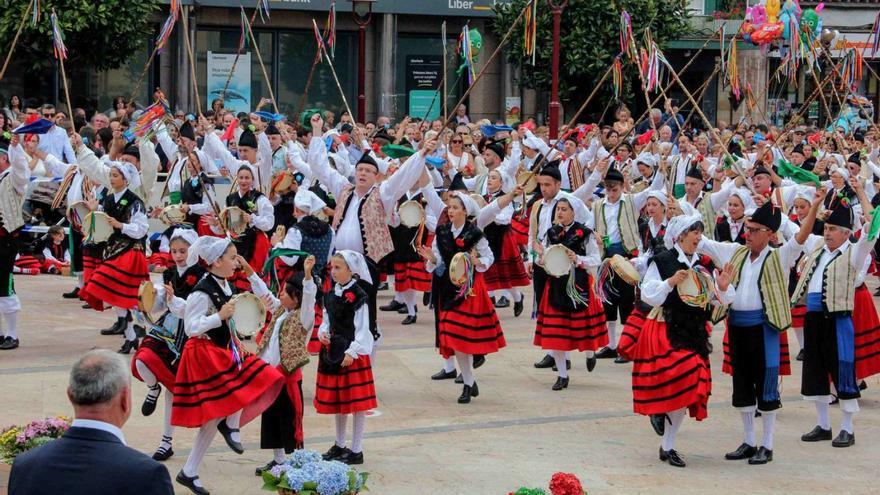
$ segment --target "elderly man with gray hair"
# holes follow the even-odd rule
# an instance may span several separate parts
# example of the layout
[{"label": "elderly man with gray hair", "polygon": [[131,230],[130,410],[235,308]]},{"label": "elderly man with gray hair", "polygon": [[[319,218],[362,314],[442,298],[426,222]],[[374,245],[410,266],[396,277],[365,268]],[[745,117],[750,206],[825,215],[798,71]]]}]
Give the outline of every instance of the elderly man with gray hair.
[{"label": "elderly man with gray hair", "polygon": [[72,367],[67,395],[73,406],[75,418],[71,427],[60,439],[21,455],[14,462],[9,481],[9,495],[65,494],[70,495],[173,494],[169,473],[166,468],[146,455],[127,446],[121,428],[131,414],[130,368],[117,354],[106,350],[93,350],[81,357]]}]

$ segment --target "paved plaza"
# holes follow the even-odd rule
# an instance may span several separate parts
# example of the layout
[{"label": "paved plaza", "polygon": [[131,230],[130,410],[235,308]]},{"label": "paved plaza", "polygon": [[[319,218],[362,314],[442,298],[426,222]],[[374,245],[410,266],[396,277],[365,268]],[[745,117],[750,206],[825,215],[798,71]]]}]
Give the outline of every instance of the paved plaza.
[{"label": "paved plaza", "polygon": [[[364,471],[370,472],[370,494],[413,495],[447,494],[504,495],[523,485],[546,488],[554,471],[574,472],[591,495],[610,493],[877,493],[874,481],[880,448],[880,379],[871,378],[855,419],[856,445],[849,449],[834,449],[829,442],[810,444],[799,442],[800,435],[814,427],[815,409],[799,397],[800,363],[793,363],[794,376],[784,378],[781,388],[783,406],[778,418],[773,462],[764,466],[748,466],[745,461],[725,461],[722,455],[742,442],[739,414],[730,407],[731,379],[721,373],[721,327],[713,334],[713,392],[707,421],[685,420],[676,447],[689,465],[681,470],[657,460],[659,441],[646,418],[632,413],[629,366],[602,359],[592,374],[587,374],[583,354],[574,354],[569,389],[553,393],[554,372],[532,368],[543,353],[531,345],[534,326],[527,313],[514,319],[512,308],[499,310],[508,346],[475,372],[481,393],[469,406],[455,403],[462,386],[428,379],[442,364],[435,350],[432,314],[421,307],[417,325],[400,326],[403,315],[380,313],[385,336],[374,365],[380,409],[367,422]],[[72,279],[46,275],[15,278],[24,309],[19,318],[20,349],[0,352],[0,377],[5,405],[0,411],[0,426],[72,412],[65,394],[69,367],[82,352],[97,347],[117,349],[123,338],[99,336],[98,330],[111,325],[114,315],[81,309],[79,301],[63,300],[59,295],[73,287]],[[253,469],[271,459],[271,452],[259,450],[259,420],[243,428],[244,455],[235,455],[217,435],[200,474],[207,488],[218,495],[260,494],[260,482]],[[123,430],[129,445],[151,455],[161,436],[162,399],[154,415],[145,419],[139,411],[147,387],[134,380],[134,412]],[[311,404],[315,386],[315,359],[304,370],[306,446],[324,452],[333,442],[332,418],[316,414]],[[175,456],[165,462],[173,478],[186,459],[195,431],[178,428],[174,438]],[[0,492],[5,493],[9,466],[0,467]],[[835,435],[840,422],[840,410],[833,406],[831,416]],[[380,305],[388,301],[393,292],[380,292]],[[794,333],[790,334],[793,353],[798,348]],[[175,483],[177,493],[190,493]],[[760,440],[761,422],[755,421]]]}]

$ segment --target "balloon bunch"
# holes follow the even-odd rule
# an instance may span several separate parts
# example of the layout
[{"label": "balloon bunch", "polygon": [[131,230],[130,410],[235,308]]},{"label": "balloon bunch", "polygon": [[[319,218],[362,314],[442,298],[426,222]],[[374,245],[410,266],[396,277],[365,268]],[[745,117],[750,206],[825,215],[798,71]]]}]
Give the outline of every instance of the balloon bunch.
[{"label": "balloon bunch", "polygon": [[[809,42],[809,38],[825,40],[826,36],[822,28],[822,21],[820,14],[824,7],[824,3],[819,3],[816,8],[802,9],[797,0],[765,0],[747,9],[746,18],[741,31],[744,40],[752,43],[757,46],[767,45],[779,40],[791,41],[793,35],[801,39],[797,40],[802,43]],[[806,37],[806,33],[811,34],[810,38]],[[826,41],[830,44],[832,37]]]}]

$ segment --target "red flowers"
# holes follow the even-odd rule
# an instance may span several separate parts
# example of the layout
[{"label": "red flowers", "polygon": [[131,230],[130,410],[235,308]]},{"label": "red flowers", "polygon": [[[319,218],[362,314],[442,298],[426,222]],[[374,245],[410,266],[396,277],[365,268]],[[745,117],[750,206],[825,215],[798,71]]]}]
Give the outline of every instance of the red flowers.
[{"label": "red flowers", "polygon": [[578,237],[583,237],[584,233],[583,230],[579,229],[578,228],[575,232],[575,235]]},{"label": "red flowers", "polygon": [[185,278],[185,283],[189,286],[193,286],[197,283],[197,279],[195,275],[191,274]]},{"label": "red flowers", "polygon": [[558,472],[552,476],[550,483],[551,495],[584,495],[584,491],[578,478],[574,474]]},{"label": "red flowers", "polygon": [[716,218],[716,223],[718,224],[722,224],[726,222],[726,218],[722,215],[721,215]]},{"label": "red flowers", "polygon": [[459,238],[455,240],[455,245],[460,248],[463,248],[465,245],[465,243],[463,239],[461,238]]},{"label": "red flowers", "polygon": [[355,294],[351,291],[346,291],[343,295],[344,299],[349,303],[353,303],[354,302],[356,298]]},{"label": "red flowers", "polygon": [[711,258],[707,255],[701,255],[699,260],[699,264],[705,267],[707,267],[711,262]]},{"label": "red flowers", "polygon": [[793,222],[798,222],[798,215],[796,214],[791,214],[790,216],[790,220]]}]

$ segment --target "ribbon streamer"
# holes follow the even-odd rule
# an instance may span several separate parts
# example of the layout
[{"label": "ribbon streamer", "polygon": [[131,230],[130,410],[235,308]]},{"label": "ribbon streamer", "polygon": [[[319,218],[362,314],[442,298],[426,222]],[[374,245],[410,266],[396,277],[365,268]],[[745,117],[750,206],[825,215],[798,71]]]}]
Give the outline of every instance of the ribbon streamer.
[{"label": "ribbon streamer", "polygon": [[262,22],[265,23],[270,17],[270,13],[269,0],[257,0],[257,5],[256,7],[259,13]]},{"label": "ribbon streamer", "polygon": [[170,13],[164,24],[156,41],[156,48],[158,53],[162,53],[169,40],[179,16],[179,0],[171,0],[170,7]]},{"label": "ribbon streamer", "polygon": [[327,35],[327,47],[329,47],[330,56],[335,60],[336,30],[336,15],[335,0],[331,0],[325,32]]},{"label": "ribbon streamer", "polygon": [[268,275],[269,279],[269,287],[272,292],[276,294],[280,288],[280,283],[275,265],[275,260],[280,257],[304,256],[306,257],[312,254],[304,251],[284,248],[273,248],[270,252],[266,262],[263,267],[263,273]]},{"label": "ribbon streamer", "polygon": [[64,36],[58,23],[57,15],[53,12],[51,15],[51,22],[53,33],[53,39],[54,51],[56,59],[67,59],[67,50],[64,41]]},{"label": "ribbon streamer", "polygon": [[32,12],[31,23],[31,27],[36,27],[41,17],[40,0],[34,0],[34,6]]}]

